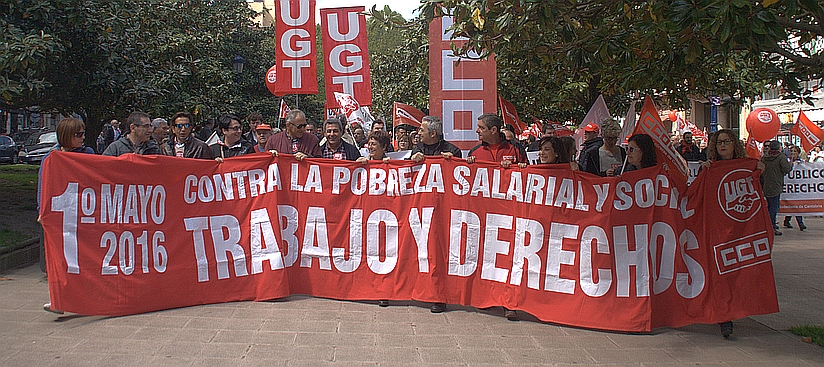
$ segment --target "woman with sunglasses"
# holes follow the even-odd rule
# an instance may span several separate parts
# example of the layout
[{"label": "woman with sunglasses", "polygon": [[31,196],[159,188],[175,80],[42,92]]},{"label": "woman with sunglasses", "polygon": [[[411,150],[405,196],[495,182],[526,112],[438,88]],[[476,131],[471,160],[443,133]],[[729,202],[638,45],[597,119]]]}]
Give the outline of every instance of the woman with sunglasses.
[{"label": "woman with sunglasses", "polygon": [[[74,118],[64,118],[57,124],[57,134],[58,144],[51,150],[56,151],[91,154],[95,153],[93,149],[84,145],[85,133],[85,124],[81,120]],[[37,198],[38,210],[40,214],[40,201],[42,185],[40,178],[42,175],[42,169],[51,151],[50,151],[43,159],[43,164],[41,164],[38,176]],[[59,310],[53,310],[50,302],[44,304],[43,308],[47,311],[62,314],[63,312]],[[41,217],[39,214],[36,222],[41,223]]]},{"label": "woman with sunglasses", "polygon": [[618,174],[643,168],[651,167],[657,165],[657,158],[654,143],[651,137],[646,134],[635,134],[629,138],[626,156],[626,162],[620,171],[616,171]]}]

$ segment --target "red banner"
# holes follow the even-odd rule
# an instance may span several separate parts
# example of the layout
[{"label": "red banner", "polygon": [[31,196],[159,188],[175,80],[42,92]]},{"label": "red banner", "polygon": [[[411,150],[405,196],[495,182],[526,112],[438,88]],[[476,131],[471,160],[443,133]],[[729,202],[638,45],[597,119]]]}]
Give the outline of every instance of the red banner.
[{"label": "red banner", "polygon": [[477,118],[484,113],[497,113],[497,77],[495,56],[491,55],[484,59],[473,53],[470,58],[460,58],[452,54],[451,46],[465,43],[467,39],[460,37],[452,38],[453,33],[446,30],[453,25],[452,17],[444,16],[432,20],[429,25],[429,41],[430,116],[442,116],[444,139],[467,151],[479,143],[475,130],[477,126]]},{"label": "red banner", "polygon": [[53,308],[81,314],[124,315],[193,305],[246,300],[264,300],[299,294],[346,300],[416,300],[486,307],[499,306],[526,311],[545,321],[597,329],[647,331],[654,327],[718,322],[778,311],[770,257],[773,236],[757,176],[752,176],[756,161],[717,162],[702,172],[685,197],[685,183],[659,167],[629,172],[620,177],[605,178],[568,170],[568,166],[531,166],[525,169],[503,169],[497,164],[431,157],[422,165],[406,160],[364,165],[323,159],[294,160],[293,156],[262,153],[227,159],[222,163],[173,157],[128,155],[113,157],[53,152],[44,164],[42,201],[50,295]]},{"label": "red banner", "polygon": [[351,95],[363,106],[372,106],[372,98],[366,20],[363,14],[364,7],[358,7],[321,9],[321,25],[324,60],[324,75],[326,90],[326,101],[335,101],[334,91]]},{"label": "red banner", "polygon": [[275,95],[280,96],[287,94],[318,94],[318,88],[316,69],[316,53],[315,0],[280,0],[275,2],[276,36],[276,73],[277,77],[275,89]]},{"label": "red banner", "polygon": [[426,116],[423,112],[411,106],[398,102],[394,102],[393,107],[393,126],[396,126],[404,124],[416,127],[417,128],[421,126],[422,119]]},{"label": "red banner", "polygon": [[803,111],[800,111],[795,125],[790,130],[790,132],[799,137],[802,145],[805,151],[811,152],[813,148],[819,145],[824,137],[824,131],[807,117]]}]

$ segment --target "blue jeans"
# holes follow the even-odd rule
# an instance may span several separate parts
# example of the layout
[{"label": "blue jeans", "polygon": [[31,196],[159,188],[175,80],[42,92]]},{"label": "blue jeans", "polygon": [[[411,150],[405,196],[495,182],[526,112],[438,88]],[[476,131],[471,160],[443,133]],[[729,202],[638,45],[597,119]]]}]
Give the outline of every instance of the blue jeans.
[{"label": "blue jeans", "polygon": [[776,224],[776,220],[777,214],[779,210],[780,204],[780,195],[773,197],[768,197],[766,198],[768,206],[769,216],[770,214],[771,222],[775,230],[778,230],[778,226]]}]

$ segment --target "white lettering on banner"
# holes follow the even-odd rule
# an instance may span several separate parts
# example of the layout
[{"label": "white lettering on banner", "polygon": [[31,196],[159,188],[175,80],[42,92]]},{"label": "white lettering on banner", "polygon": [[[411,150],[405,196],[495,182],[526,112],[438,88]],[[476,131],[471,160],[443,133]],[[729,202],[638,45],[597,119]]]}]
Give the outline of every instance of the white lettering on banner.
[{"label": "white lettering on banner", "polygon": [[[613,226],[613,241],[611,245],[606,231],[598,226],[588,226],[581,233],[578,225],[551,222],[549,236],[544,236],[544,227],[539,221],[496,214],[487,214],[483,227],[478,215],[472,212],[452,209],[450,216],[449,267],[448,274],[467,277],[476,272],[479,252],[483,254],[480,278],[504,283],[509,276],[509,284],[521,285],[525,263],[528,269],[528,288],[540,290],[541,250],[546,243],[546,263],[543,290],[567,294],[576,294],[576,279],[562,277],[562,266],[577,266],[581,290],[589,297],[600,297],[606,295],[615,282],[615,293],[617,297],[629,297],[633,276],[630,268],[634,267],[635,297],[650,297],[650,258],[654,276],[652,284],[656,295],[669,289],[675,280],[677,293],[686,298],[695,298],[705,289],[704,268],[688,253],[699,250],[697,238],[690,230],[684,230],[676,243],[674,230],[668,223],[656,222],[651,226],[644,224],[634,226],[634,249],[631,249],[626,226]],[[593,268],[593,246],[596,254],[610,255],[613,248],[614,268]],[[512,230],[513,218],[515,223],[513,242],[499,237],[501,229]],[[510,266],[502,267],[497,255],[508,255],[511,251],[513,255]],[[675,272],[676,262],[679,258],[687,269],[687,273]],[[564,249],[566,241],[576,241],[572,249]],[[580,254],[580,263],[576,264],[576,249]],[[485,234],[481,249],[480,233]],[[524,244],[528,236],[529,244]]]},{"label": "white lettering on banner", "polygon": [[358,12],[347,12],[348,24],[349,30],[345,35],[340,33],[340,30],[337,13],[330,13],[327,15],[327,19],[329,26],[329,34],[332,39],[339,42],[346,42],[354,40],[357,38],[360,32],[360,25],[358,21]]},{"label": "white lettering on banner", "polygon": [[[231,258],[234,268],[236,277],[248,275],[244,249],[239,243],[241,236],[239,221],[234,216],[228,215],[190,218],[184,218],[186,230],[193,233],[194,246],[198,267],[198,282],[204,282],[209,280],[209,263],[205,249],[205,239],[203,235],[203,231],[210,230],[215,255],[215,261],[217,265],[218,279],[226,279],[230,277],[228,264],[230,260],[226,255],[227,252],[231,254]],[[223,233],[228,234],[226,238]]]},{"label": "white lettering on banner", "polygon": [[299,181],[300,178],[299,173],[299,163],[292,163],[291,168],[291,183],[290,187],[291,191],[306,192],[311,192],[322,193],[322,185],[319,165],[309,165],[309,170],[304,185],[301,185]]},{"label": "white lettering on banner", "polygon": [[296,208],[288,205],[278,205],[278,223],[285,223],[286,227],[280,227],[281,231],[282,241],[286,242],[286,255],[284,258],[284,263],[285,267],[291,267],[297,261],[299,250],[299,241],[296,235],[296,232],[298,228],[298,212]]},{"label": "white lettering on banner", "polygon": [[[361,52],[360,48],[356,45],[352,44],[340,44],[333,48],[330,54],[330,67],[337,72],[342,74],[355,72],[359,70],[363,67],[363,57],[357,54]],[[341,61],[341,57],[344,52],[347,52],[354,55],[347,56],[346,61],[349,65],[344,65]],[[344,93],[351,94],[347,93],[344,89]]]},{"label": "white lettering on banner", "polygon": [[363,83],[363,75],[349,75],[347,76],[336,76],[332,77],[332,84],[342,85],[343,93],[348,94],[354,94],[354,87],[355,83]]},{"label": "white lettering on banner", "polygon": [[292,26],[296,26],[305,24],[309,19],[309,1],[299,1],[299,13],[298,18],[293,18],[292,15],[290,0],[280,0],[281,12],[281,17],[284,23]]},{"label": "white lettering on banner", "polygon": [[653,206],[660,207],[668,207],[669,209],[680,210],[683,218],[688,218],[694,214],[694,209],[686,210],[687,197],[680,197],[680,193],[676,186],[670,187],[667,176],[658,174],[654,179],[643,179],[636,182],[634,186],[625,181],[621,181],[616,184],[616,190],[615,194],[616,198],[613,202],[613,207],[617,210],[624,211],[630,209],[634,204],[640,208],[649,208]]},{"label": "white lettering on banner", "polygon": [[[151,214],[154,224],[161,224],[165,218],[165,190],[164,186],[140,185],[128,185],[126,197],[124,198],[124,185],[116,184],[113,193],[110,184],[101,184],[101,192],[100,223],[139,223],[144,224],[148,223],[147,217]],[[84,197],[94,197],[86,188],[84,192]],[[94,221],[86,220],[85,223]]]},{"label": "white lettering on banner", "polygon": [[[443,175],[440,164],[401,167],[394,169],[389,169],[378,167],[370,167],[368,171],[362,167],[356,168],[353,172],[346,167],[335,167],[332,176],[332,194],[340,194],[342,185],[350,184],[351,192],[356,195],[362,195],[366,193],[371,196],[385,195],[390,197],[411,195],[418,193],[445,192],[445,187]],[[320,177],[318,173],[318,184],[320,184]]]},{"label": "white lettering on banner", "polygon": [[284,269],[283,259],[278,246],[278,241],[271,223],[268,211],[266,208],[251,211],[250,220],[250,239],[252,270],[252,274],[257,274],[263,271],[263,262],[268,261],[270,266],[270,270]]},{"label": "white lettering on banner", "polygon": [[[131,275],[136,267],[136,260],[135,245],[141,246],[141,265],[142,273],[146,274],[150,272],[149,266],[151,262],[155,270],[159,273],[165,272],[168,260],[168,255],[164,246],[162,245],[165,240],[165,234],[160,231],[154,232],[152,236],[152,248],[149,250],[148,237],[148,231],[144,231],[136,239],[131,231],[124,231],[118,239],[117,235],[111,231],[107,231],[101,236],[100,245],[101,248],[108,248],[107,252],[102,262],[101,271],[101,275],[115,275],[121,272],[125,275]],[[119,261],[114,266],[111,262],[117,253]],[[149,255],[150,250],[152,252],[151,261]]]},{"label": "white lettering on banner", "polygon": [[434,211],[434,207],[425,207],[419,212],[418,208],[412,208],[408,220],[418,251],[418,256],[419,272],[424,273],[429,273],[428,248],[428,243],[432,217]]},{"label": "white lettering on banner", "polygon": [[[368,267],[376,274],[388,274],[394,270],[397,265],[398,259],[398,222],[396,217],[391,211],[380,209],[372,212],[367,220],[366,235],[366,254]],[[385,231],[384,243],[385,247],[384,260],[381,262],[380,239],[380,229],[382,223]]]},{"label": "white lettering on banner", "polygon": [[724,274],[739,270],[759,264],[771,261],[771,246],[766,231],[762,231],[730,241],[713,246],[717,268],[719,274]]},{"label": "white lettering on banner", "polygon": [[[247,171],[227,172],[223,174],[206,175],[202,176],[188,175],[184,181],[184,201],[188,204],[199,202],[207,203],[244,199],[248,197],[256,197],[281,188],[280,172],[275,163],[268,167],[268,172],[261,169],[252,169]],[[116,190],[114,195],[119,195]]]},{"label": "white lettering on banner", "polygon": [[346,250],[342,248],[332,247],[332,255],[333,263],[336,269],[344,273],[350,273],[355,271],[360,265],[362,258],[363,236],[363,209],[350,209],[349,232],[349,258],[346,260]]},{"label": "white lettering on banner", "polygon": [[[501,191],[502,169],[492,169],[492,176],[490,180],[490,169],[485,167],[476,168],[471,185],[468,179],[473,174],[467,166],[456,166],[453,172],[453,176],[456,182],[452,188],[455,194],[461,196],[466,195],[520,202],[532,202],[548,206],[563,207],[580,211],[589,211],[589,204],[584,204],[585,198],[582,182],[564,177],[556,191],[556,177],[552,176],[544,177],[530,173],[524,182],[521,171],[509,170],[509,183],[505,192]],[[598,195],[598,205],[603,206],[607,196],[606,192],[600,193],[596,187]],[[605,186],[600,190],[608,190],[609,184]]]},{"label": "white lettering on banner", "polygon": [[486,226],[484,238],[484,249],[482,261],[481,279],[496,281],[504,284],[509,276],[509,270],[496,267],[497,256],[500,254],[505,255],[509,255],[510,243],[506,241],[501,241],[498,237],[498,229],[512,230],[513,217],[504,215],[494,214],[488,213],[486,217]]},{"label": "white lettering on banner", "polygon": [[325,208],[320,207],[309,207],[305,224],[303,245],[301,251],[301,267],[311,267],[314,258],[318,258],[320,269],[327,270],[331,270],[330,250],[327,232]]}]

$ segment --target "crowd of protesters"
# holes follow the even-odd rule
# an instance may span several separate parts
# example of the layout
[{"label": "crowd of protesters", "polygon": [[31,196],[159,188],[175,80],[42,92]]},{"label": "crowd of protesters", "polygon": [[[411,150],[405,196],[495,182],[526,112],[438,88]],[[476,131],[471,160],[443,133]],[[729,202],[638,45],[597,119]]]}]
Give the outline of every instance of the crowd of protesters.
[{"label": "crowd of protesters", "polygon": [[[186,112],[175,113],[170,119],[152,118],[144,112],[132,112],[123,126],[115,119],[106,122],[96,142],[98,151],[107,156],[118,156],[129,153],[146,155],[159,154],[184,158],[214,159],[220,162],[227,158],[253,153],[290,154],[296,159],[315,158],[355,161],[365,164],[375,161],[387,162],[392,151],[409,151],[408,159],[422,163],[427,157],[464,158],[469,165],[479,161],[497,162],[502,168],[528,166],[527,151],[537,152],[537,164],[555,164],[601,176],[615,176],[630,171],[657,166],[656,149],[651,136],[637,133],[620,143],[621,127],[617,121],[608,118],[598,124],[591,123],[583,127],[584,139],[580,147],[572,136],[558,137],[552,124],[544,124],[540,136],[518,141],[514,129],[495,114],[483,114],[478,118],[476,131],[479,142],[465,157],[462,150],[444,139],[442,120],[436,116],[425,116],[417,128],[407,125],[396,125],[390,134],[384,121],[375,119],[369,129],[359,124],[348,124],[343,115],[327,119],[317,127],[301,110],[292,110],[286,116],[283,130],[272,127],[260,113],[252,112],[246,117],[248,129],[244,134],[244,123],[237,115],[225,114],[216,119],[207,119],[203,125],[196,126],[192,115]],[[783,148],[778,141],[766,141],[758,169],[762,171],[761,181],[776,235],[781,235],[776,220],[784,176],[792,169],[793,162],[824,161],[824,154],[818,146],[808,155],[790,143]],[[735,137],[732,131],[724,129],[710,135],[708,139],[694,140],[691,132],[673,135],[672,145],[687,161],[700,162],[702,170],[710,169],[715,161],[747,158],[743,142]],[[85,131],[84,122],[74,119],[63,119],[58,126],[58,149],[70,152],[95,153],[82,144]],[[731,337],[734,325],[730,321],[720,324],[723,337]],[[436,303],[430,306],[433,313],[445,312],[446,304]],[[519,320],[516,311],[505,309],[505,316],[511,320]],[[800,230],[807,229],[801,217],[795,217]],[[791,217],[784,217],[784,227],[791,228]],[[388,300],[380,300],[379,306],[389,306]]]}]

